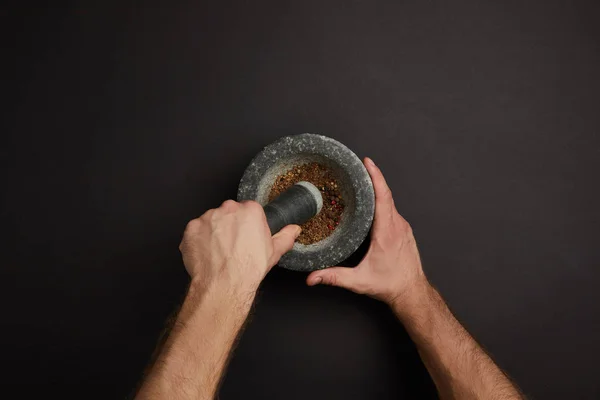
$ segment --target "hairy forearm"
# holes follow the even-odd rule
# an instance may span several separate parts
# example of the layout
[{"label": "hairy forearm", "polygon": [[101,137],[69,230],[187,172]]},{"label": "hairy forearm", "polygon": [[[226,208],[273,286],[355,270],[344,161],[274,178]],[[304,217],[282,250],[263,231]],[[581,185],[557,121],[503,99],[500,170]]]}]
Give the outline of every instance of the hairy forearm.
[{"label": "hairy forearm", "polygon": [[402,303],[393,304],[392,308],[405,327],[415,343],[422,358],[435,383],[441,398],[446,399],[522,399],[523,397],[515,386],[471,336],[455,318],[438,292],[426,282],[421,282],[412,297]]},{"label": "hairy forearm", "polygon": [[213,399],[232,347],[238,334],[246,319],[253,302],[255,290],[234,291],[229,284],[216,283],[204,288],[196,282],[192,282],[173,328],[165,344],[138,393],[136,399]]}]

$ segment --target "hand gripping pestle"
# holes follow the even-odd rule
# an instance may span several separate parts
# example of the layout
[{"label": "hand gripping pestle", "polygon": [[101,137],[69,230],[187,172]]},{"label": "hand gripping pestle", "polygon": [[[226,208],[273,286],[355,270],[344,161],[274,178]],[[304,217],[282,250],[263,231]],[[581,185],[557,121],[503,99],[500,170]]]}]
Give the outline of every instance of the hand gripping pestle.
[{"label": "hand gripping pestle", "polygon": [[295,184],[272,201],[263,207],[272,236],[273,235],[289,224],[302,224],[310,219],[319,213],[323,205],[323,200],[320,191],[312,184],[306,181],[302,181]]}]

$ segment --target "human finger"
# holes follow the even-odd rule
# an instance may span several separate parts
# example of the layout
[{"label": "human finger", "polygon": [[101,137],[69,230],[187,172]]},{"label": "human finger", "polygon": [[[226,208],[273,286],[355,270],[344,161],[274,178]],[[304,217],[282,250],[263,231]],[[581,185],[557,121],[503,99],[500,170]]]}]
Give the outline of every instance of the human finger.
[{"label": "human finger", "polygon": [[307,284],[310,286],[321,284],[340,287],[353,291],[357,291],[359,282],[358,277],[358,272],[355,268],[343,267],[333,267],[313,272],[307,277]]},{"label": "human finger", "polygon": [[394,203],[391,191],[381,171],[369,157],[365,157],[364,162],[365,166],[372,180],[375,194],[375,223],[387,221],[392,217],[394,208]]},{"label": "human finger", "polygon": [[271,257],[270,262],[271,266],[276,264],[283,255],[287,252],[293,248],[294,242],[298,236],[301,232],[300,226],[291,224],[293,225],[288,225],[282,229],[272,237],[273,245],[273,253]]}]

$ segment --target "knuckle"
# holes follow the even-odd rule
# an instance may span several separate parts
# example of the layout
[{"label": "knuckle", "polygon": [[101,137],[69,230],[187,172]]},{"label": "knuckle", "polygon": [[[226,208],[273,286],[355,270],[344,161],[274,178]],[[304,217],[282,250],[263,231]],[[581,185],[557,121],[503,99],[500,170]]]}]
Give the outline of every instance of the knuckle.
[{"label": "knuckle", "polygon": [[200,223],[199,219],[194,219],[190,221],[189,221],[186,226],[185,231],[187,233],[194,231],[199,227]]},{"label": "knuckle", "polygon": [[238,207],[238,203],[233,200],[229,199],[222,203],[221,208],[228,210],[232,210]]},{"label": "knuckle", "polygon": [[246,204],[247,209],[255,213],[264,211],[261,205],[258,202],[254,201],[248,201]]},{"label": "knuckle", "polygon": [[206,216],[210,224],[213,224],[221,218],[223,218],[222,217],[224,213],[220,213],[215,210],[216,211],[211,213]]},{"label": "knuckle", "polygon": [[403,232],[408,234],[412,234],[412,228],[410,224],[409,224],[407,220],[400,216],[399,217],[399,225]]},{"label": "knuckle", "polygon": [[211,218],[212,214],[213,216],[216,210],[214,209],[210,209],[208,210],[198,218],[199,222],[202,221],[206,221],[206,220]]},{"label": "knuckle", "polygon": [[360,282],[354,282],[351,288],[352,291],[358,294],[363,294],[368,293],[368,286],[366,283],[362,282],[358,281]]},{"label": "knuckle", "polygon": [[388,201],[393,200],[393,194],[390,188],[386,186],[382,194],[382,199]]},{"label": "knuckle", "polygon": [[403,222],[398,223],[395,228],[394,231],[393,238],[389,238],[392,240],[392,239],[397,240],[398,238],[404,241],[408,240],[412,240],[414,238],[412,229],[410,225],[405,221],[401,221]]},{"label": "knuckle", "polygon": [[336,285],[338,281],[338,277],[336,273],[330,273],[327,280],[329,285],[335,286],[337,286]]}]

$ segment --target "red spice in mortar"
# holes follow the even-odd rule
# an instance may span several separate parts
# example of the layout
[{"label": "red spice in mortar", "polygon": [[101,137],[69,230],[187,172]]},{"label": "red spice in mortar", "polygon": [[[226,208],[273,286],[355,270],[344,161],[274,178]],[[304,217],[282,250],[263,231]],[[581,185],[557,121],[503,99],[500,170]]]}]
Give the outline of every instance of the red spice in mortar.
[{"label": "red spice in mortar", "polygon": [[321,212],[302,225],[302,231],[296,241],[304,245],[315,243],[322,240],[332,234],[339,224],[345,207],[343,199],[336,180],[333,173],[326,167],[315,162],[294,167],[277,177],[269,194],[269,202],[296,183],[302,181],[307,181],[315,185],[321,193],[323,198],[323,206]]}]

